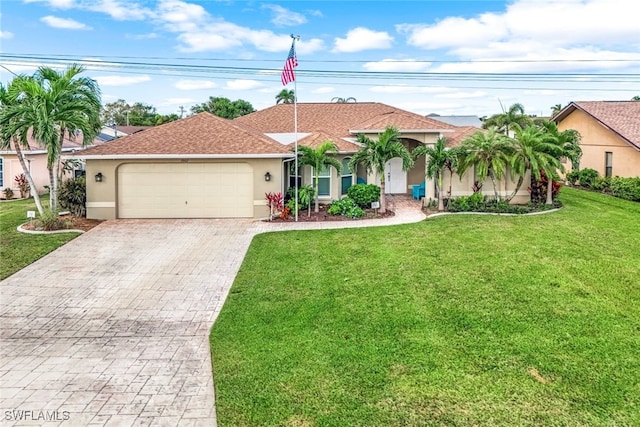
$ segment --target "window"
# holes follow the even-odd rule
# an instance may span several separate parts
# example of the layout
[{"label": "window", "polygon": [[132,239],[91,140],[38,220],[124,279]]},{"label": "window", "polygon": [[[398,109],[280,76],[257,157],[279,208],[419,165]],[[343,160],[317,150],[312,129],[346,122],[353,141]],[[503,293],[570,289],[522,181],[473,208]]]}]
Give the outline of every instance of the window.
[{"label": "window", "polygon": [[296,185],[296,179],[297,177],[298,187],[302,187],[301,172],[300,174],[301,169],[301,165],[299,163],[298,168],[298,172],[296,175],[295,168],[295,161],[291,161],[289,164],[289,188],[294,188]]},{"label": "window", "polygon": [[[331,196],[331,174],[330,167],[324,165],[319,172],[318,189],[318,196],[322,197],[323,196]],[[312,171],[312,179],[316,180],[315,179],[315,170]]]},{"label": "window", "polygon": [[346,158],[342,160],[341,174],[342,172],[341,179],[341,195],[345,195],[348,193],[348,189],[352,186],[353,182],[353,172],[349,166],[350,158]]},{"label": "window", "polygon": [[612,152],[605,152],[605,176],[607,177],[611,177],[612,175]]},{"label": "window", "polygon": [[0,157],[0,187],[4,187],[4,183],[3,181],[4,177],[3,166],[3,158]]}]

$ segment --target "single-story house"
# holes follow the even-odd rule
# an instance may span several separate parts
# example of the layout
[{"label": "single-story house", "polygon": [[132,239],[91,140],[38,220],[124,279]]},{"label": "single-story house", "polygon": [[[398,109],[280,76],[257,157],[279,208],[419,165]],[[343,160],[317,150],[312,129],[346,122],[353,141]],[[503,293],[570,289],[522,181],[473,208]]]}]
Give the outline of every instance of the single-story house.
[{"label": "single-story house", "polygon": [[[47,151],[35,140],[30,135],[28,141],[28,147],[22,147],[22,151],[28,168],[33,179],[38,193],[46,193],[46,188],[44,187],[49,185],[49,176],[47,166]],[[0,193],[6,188],[12,188],[15,194],[15,198],[19,196],[19,192],[14,181],[16,176],[20,175],[24,172],[12,143],[10,150],[0,150]],[[148,126],[128,126],[115,129],[110,127],[104,127],[99,135],[93,140],[92,145],[100,145],[120,137],[126,136],[143,130],[149,128]],[[62,155],[68,157],[82,148],[82,137],[71,139],[65,137],[62,147]],[[82,170],[85,165],[80,165],[79,169]]]},{"label": "single-story house", "polygon": [[[352,172],[348,166],[350,159],[359,149],[357,134],[364,134],[374,139],[390,125],[399,129],[402,142],[411,150],[422,144],[434,144],[440,135],[451,138],[451,144],[459,143],[461,137],[480,129],[468,127],[461,128],[380,103],[299,103],[297,107],[297,134],[294,130],[294,104],[280,104],[231,120],[203,113],[155,127],[102,145],[77,152],[76,156],[86,161],[87,183],[87,217],[100,219],[133,218],[245,217],[262,218],[268,215],[265,192],[285,192],[298,181],[299,185],[311,184],[314,173],[311,167],[305,166],[295,170],[294,144],[313,147],[329,139],[338,145],[337,158],[343,166],[339,175],[333,167],[320,171],[319,197],[321,202],[329,202],[345,195],[349,187],[359,182],[379,183],[379,177],[360,168]],[[385,172],[387,194],[411,194],[413,186],[425,182],[425,160],[421,157],[410,171],[403,171],[399,159],[391,159]],[[471,178],[460,179],[454,176],[453,195],[472,194],[473,176],[471,172]],[[435,199],[435,184],[427,179],[425,199]],[[519,196],[529,198],[525,185]],[[490,184],[484,191],[491,191]]]},{"label": "single-story house", "polygon": [[[640,177],[640,101],[590,101],[588,102],[572,102],[558,113],[553,119],[561,131],[573,129],[579,132],[581,136],[580,143],[583,153],[580,163],[580,169],[588,168],[595,169],[602,176]],[[568,164],[566,169],[570,170],[572,165]]]}]

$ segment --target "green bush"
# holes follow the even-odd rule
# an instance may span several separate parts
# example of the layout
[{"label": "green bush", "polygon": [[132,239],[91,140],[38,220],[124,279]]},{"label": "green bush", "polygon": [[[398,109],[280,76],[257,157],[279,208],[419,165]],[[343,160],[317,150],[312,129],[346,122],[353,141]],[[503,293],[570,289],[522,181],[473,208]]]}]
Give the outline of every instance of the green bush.
[{"label": "green bush", "polygon": [[45,210],[41,216],[36,220],[37,226],[39,228],[46,231],[54,230],[58,230],[68,228],[70,224],[66,221],[59,217],[57,213],[50,210]]},{"label": "green bush", "polygon": [[74,215],[78,217],[84,217],[86,214],[86,181],[84,175],[76,178],[72,178],[64,181],[60,187],[58,195],[58,200],[61,208],[69,210]]},{"label": "green bush", "polygon": [[572,185],[576,185],[579,179],[580,174],[580,170],[575,169],[570,172],[566,174],[566,180]]},{"label": "green bush", "polygon": [[485,200],[479,192],[472,195],[459,197],[451,200],[449,207],[449,211],[454,212],[476,212],[499,213],[524,214],[558,208],[562,206],[560,200],[554,200],[552,205],[546,205],[544,202],[540,203],[530,203],[526,205],[511,205],[504,200]]},{"label": "green bush", "polygon": [[332,215],[339,215],[354,219],[363,217],[365,214],[364,210],[358,206],[354,200],[348,197],[342,199],[333,201],[327,210],[327,214]]},{"label": "green bush", "polygon": [[352,199],[356,204],[362,208],[370,208],[372,202],[379,201],[380,197],[380,187],[376,185],[372,184],[357,184],[349,187],[348,192],[348,198]]},{"label": "green bush", "polygon": [[580,186],[587,188],[592,188],[593,183],[598,176],[599,175],[597,171],[589,168],[586,168],[579,171],[579,182]]},{"label": "green bush", "polygon": [[8,187],[3,190],[4,197],[6,200],[10,200],[13,199],[14,195],[14,192],[12,188],[11,188]]},{"label": "green bush", "polygon": [[449,210],[453,212],[465,212],[481,210],[483,206],[484,198],[483,193],[478,192],[468,196],[463,196],[450,200],[449,205]]},{"label": "green bush", "polygon": [[593,181],[590,187],[594,190],[603,192],[607,192],[610,190],[610,186],[611,178],[609,177],[605,177],[597,176]]},{"label": "green bush", "polygon": [[[309,185],[305,185],[298,188],[298,210],[302,210],[308,208],[311,202],[313,201],[315,193],[313,186]],[[290,212],[295,213],[295,187],[291,187],[287,190],[286,197],[286,202],[285,206],[290,208]]]},{"label": "green bush", "polygon": [[610,186],[611,194],[617,197],[628,200],[640,202],[640,177],[631,178],[613,177],[610,182]]}]

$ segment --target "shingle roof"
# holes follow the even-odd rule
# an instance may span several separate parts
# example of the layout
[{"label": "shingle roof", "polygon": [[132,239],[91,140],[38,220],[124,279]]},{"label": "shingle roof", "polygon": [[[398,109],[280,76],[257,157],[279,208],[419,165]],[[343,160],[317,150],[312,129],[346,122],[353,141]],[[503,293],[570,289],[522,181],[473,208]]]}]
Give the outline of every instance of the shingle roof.
[{"label": "shingle roof", "polygon": [[[450,125],[380,103],[297,103],[298,132],[314,132],[321,130],[327,134],[344,137],[353,137],[349,130],[364,130],[364,126],[375,126],[370,122],[377,121],[375,125],[383,129],[390,124],[405,125],[407,126],[397,126],[406,129],[451,129]],[[294,104],[279,104],[235,119],[233,121],[245,124],[266,133],[279,133],[294,132]]]},{"label": "shingle roof", "polygon": [[446,134],[446,147],[457,147],[461,145],[462,141],[477,132],[482,132],[485,130],[472,126],[465,126],[463,127],[458,127],[454,129],[454,133],[450,134]]},{"label": "shingle roof", "polygon": [[579,102],[572,102],[552,119],[558,123],[574,111],[578,109],[586,113],[630,143],[635,148],[640,149],[640,101],[581,101]]},{"label": "shingle roof", "polygon": [[242,124],[215,116],[206,112],[171,122],[136,133],[110,142],[106,144],[81,151],[77,154],[80,158],[84,156],[133,155],[254,155],[277,154],[291,154],[288,148],[257,131]]},{"label": "shingle roof", "polygon": [[[298,144],[312,148],[316,148],[325,141],[333,141],[337,146],[340,153],[355,153],[361,148],[359,144],[347,141],[340,137],[330,135],[327,133],[321,131],[317,131],[310,134],[298,141]],[[295,143],[287,145],[291,148],[295,147]]]}]

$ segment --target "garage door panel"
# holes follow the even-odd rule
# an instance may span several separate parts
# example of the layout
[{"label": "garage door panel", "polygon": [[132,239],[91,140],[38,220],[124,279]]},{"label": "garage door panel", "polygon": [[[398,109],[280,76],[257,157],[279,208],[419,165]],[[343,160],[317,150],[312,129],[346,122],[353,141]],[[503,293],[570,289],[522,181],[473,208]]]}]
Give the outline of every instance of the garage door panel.
[{"label": "garage door panel", "polygon": [[253,217],[253,172],[251,166],[245,163],[147,163],[143,164],[125,164],[118,169],[118,217],[123,218],[196,218]]}]

